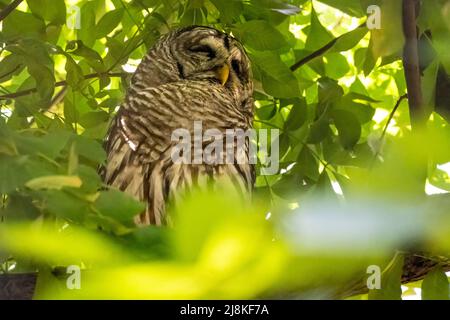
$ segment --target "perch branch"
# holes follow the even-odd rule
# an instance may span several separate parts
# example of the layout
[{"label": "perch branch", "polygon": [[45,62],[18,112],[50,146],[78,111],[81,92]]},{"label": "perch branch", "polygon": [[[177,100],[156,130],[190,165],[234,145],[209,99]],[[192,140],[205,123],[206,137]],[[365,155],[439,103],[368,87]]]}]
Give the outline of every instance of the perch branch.
[{"label": "perch branch", "polygon": [[[424,279],[426,275],[437,267],[441,267],[444,272],[450,271],[450,260],[445,257],[440,257],[436,258],[426,257],[416,254],[407,254],[405,258],[401,280],[402,285]],[[340,290],[335,294],[335,298],[343,298],[353,296],[355,295],[368,293],[368,287],[367,289],[366,279],[360,279],[342,290]]]},{"label": "perch branch", "polygon": [[424,109],[421,85],[421,78],[419,64],[418,41],[416,18],[416,8],[417,0],[403,0],[402,9],[403,30],[405,38],[405,42],[403,54],[403,63],[408,95],[411,123],[413,127],[422,126],[426,119],[425,116],[426,113]]}]

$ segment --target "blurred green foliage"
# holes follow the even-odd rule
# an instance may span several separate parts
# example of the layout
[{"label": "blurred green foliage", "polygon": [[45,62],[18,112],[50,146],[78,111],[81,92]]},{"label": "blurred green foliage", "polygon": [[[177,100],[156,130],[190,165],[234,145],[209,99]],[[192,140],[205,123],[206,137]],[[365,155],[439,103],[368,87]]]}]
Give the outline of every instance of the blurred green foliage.
[{"label": "blurred green foliage", "polygon": [[[430,118],[425,132],[411,132],[407,99],[399,99],[407,92],[401,60],[403,43],[400,0],[290,0],[163,0],[25,0],[2,21],[0,36],[0,194],[2,198],[0,214],[0,272],[40,271],[35,298],[188,298],[329,297],[356,279],[366,279],[369,264],[382,267],[382,289],[370,292],[369,298],[397,299],[401,297],[400,282],[402,254],[417,247],[432,256],[446,256],[450,247],[449,199],[446,194],[429,196],[430,190],[450,191],[450,139],[449,58],[450,2],[446,0],[422,0],[419,23],[423,91]],[[171,28],[194,24],[209,25],[232,34],[243,43],[251,58],[256,87],[255,128],[280,128],[280,173],[274,176],[257,176],[255,204],[240,208],[235,199],[201,194],[188,201],[176,215],[174,229],[134,228],[133,218],[144,206],[120,192],[103,186],[95,170],[106,159],[101,143],[110,121],[124,97],[130,73],[159,36]],[[423,298],[448,298],[448,278],[438,267],[423,281]],[[82,267],[82,290],[67,290],[66,275],[54,271],[70,264]],[[368,5],[381,7],[381,29],[369,31],[365,25]],[[0,0],[0,9],[11,3],[7,0]]]}]

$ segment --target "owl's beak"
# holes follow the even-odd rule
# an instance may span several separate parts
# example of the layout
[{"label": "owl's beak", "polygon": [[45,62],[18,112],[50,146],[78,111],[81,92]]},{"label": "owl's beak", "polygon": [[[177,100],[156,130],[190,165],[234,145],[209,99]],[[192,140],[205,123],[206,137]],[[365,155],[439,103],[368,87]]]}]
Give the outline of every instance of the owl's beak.
[{"label": "owl's beak", "polygon": [[231,68],[227,65],[229,64],[223,64],[223,65],[216,68],[215,71],[217,78],[223,86],[224,85],[225,85],[229,77],[230,69]]}]

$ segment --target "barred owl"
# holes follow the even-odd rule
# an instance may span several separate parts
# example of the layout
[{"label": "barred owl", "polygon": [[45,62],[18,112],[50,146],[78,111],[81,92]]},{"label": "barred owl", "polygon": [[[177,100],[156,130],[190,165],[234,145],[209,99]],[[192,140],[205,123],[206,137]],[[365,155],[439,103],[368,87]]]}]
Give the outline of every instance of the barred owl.
[{"label": "barred owl", "polygon": [[[171,154],[176,142],[172,138],[173,131],[182,128],[190,132],[194,132],[194,121],[201,121],[203,130],[214,128],[224,133],[227,129],[238,129],[247,130],[251,128],[253,117],[253,84],[251,78],[250,62],[241,44],[234,38],[213,28],[198,26],[192,26],[173,31],[165,35],[151,48],[138,67],[132,78],[129,90],[112,123],[105,141],[107,160],[101,172],[104,182],[125,192],[148,204],[146,210],[134,219],[137,225],[164,225],[170,223],[171,219],[167,213],[167,204],[169,200],[176,202],[180,195],[195,187],[210,186],[219,181],[228,181],[239,194],[250,194],[254,183],[254,166],[248,161],[237,161],[222,163],[174,163]],[[249,147],[247,140],[244,149],[237,151],[239,157],[248,158]],[[202,148],[207,148],[208,142],[202,141]]]}]

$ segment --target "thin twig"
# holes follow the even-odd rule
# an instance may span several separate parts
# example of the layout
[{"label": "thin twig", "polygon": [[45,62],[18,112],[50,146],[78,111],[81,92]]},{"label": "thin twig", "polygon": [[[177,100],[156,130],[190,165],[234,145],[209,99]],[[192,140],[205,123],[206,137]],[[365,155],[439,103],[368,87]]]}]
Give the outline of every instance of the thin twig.
[{"label": "thin twig", "polygon": [[[2,95],[0,96],[0,100],[14,99],[23,96],[33,93],[37,91],[37,88],[32,88],[30,89],[24,90],[8,94]],[[102,76],[106,75],[109,77],[121,77],[129,75],[128,73],[124,72],[117,72],[113,73],[105,73],[107,74],[94,73],[83,76],[85,80],[90,79],[98,78]],[[55,83],[55,87],[66,86],[68,81],[64,80]]]},{"label": "thin twig", "polygon": [[384,139],[388,128],[395,114],[401,103],[404,99],[408,98],[408,96],[409,95],[405,94],[398,99],[395,105],[388,118],[388,120],[379,139],[380,145]]},{"label": "thin twig", "polygon": [[[302,66],[308,63],[314,59],[323,55],[327,52],[336,44],[338,40],[342,38],[345,34],[335,38],[325,45],[319,49],[313,52],[307,56],[303,58],[291,66],[290,69],[291,71],[295,71],[301,67]],[[360,25],[355,30],[362,28],[366,26],[366,22],[365,22]]]},{"label": "thin twig", "polygon": [[391,112],[390,113],[386,124],[385,125],[381,135],[378,141],[377,150],[373,157],[370,168],[371,166],[372,168],[374,164],[381,151],[382,145],[391,122],[392,122],[394,116],[403,100],[408,98],[408,94],[403,94],[405,95],[400,96]]}]

